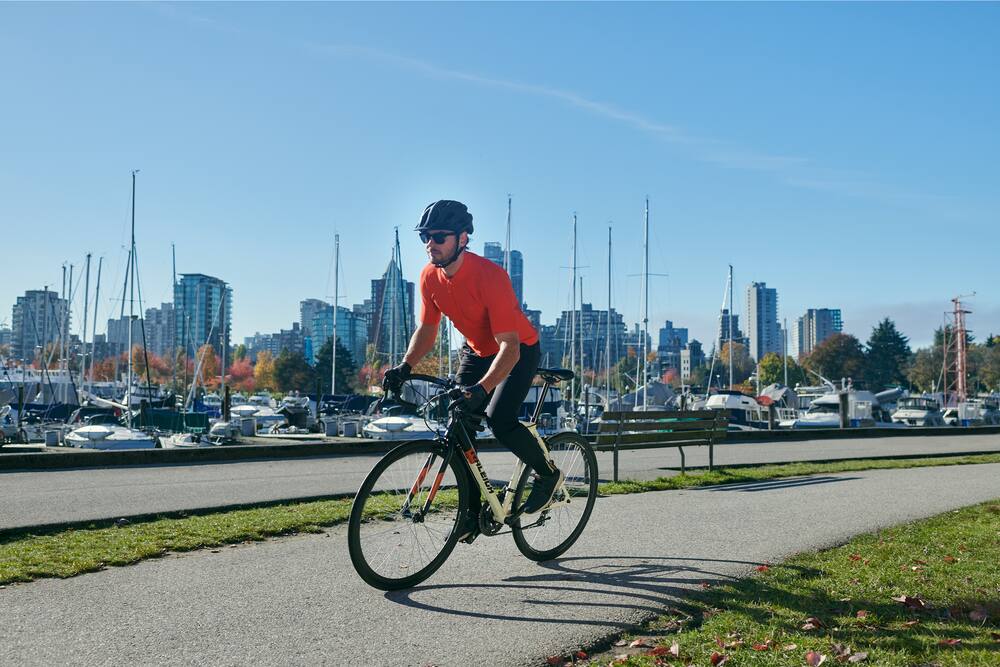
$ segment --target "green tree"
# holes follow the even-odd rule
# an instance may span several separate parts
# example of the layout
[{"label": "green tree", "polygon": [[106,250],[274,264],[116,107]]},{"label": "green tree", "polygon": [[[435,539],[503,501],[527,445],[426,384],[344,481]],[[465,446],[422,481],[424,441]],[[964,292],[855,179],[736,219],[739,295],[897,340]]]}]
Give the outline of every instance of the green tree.
[{"label": "green tree", "polygon": [[[357,379],[357,369],[350,353],[338,340],[337,344],[336,385],[337,392],[342,394],[354,391],[355,383]],[[315,371],[318,377],[322,391],[329,392],[330,387],[332,336],[324,344],[317,353]]]},{"label": "green tree", "polygon": [[805,366],[835,383],[842,378],[851,378],[856,381],[863,379],[865,364],[865,355],[860,341],[852,335],[839,333],[831,336],[815,347],[804,362]]},{"label": "green tree", "polygon": [[237,344],[233,349],[233,357],[234,361],[238,361],[246,358],[248,354],[248,347],[244,344]]},{"label": "green tree", "polygon": [[917,350],[907,370],[907,378],[912,386],[921,391],[928,392],[941,389],[939,385],[942,371],[943,355],[939,346],[924,348]]},{"label": "green tree", "polygon": [[274,362],[274,379],[278,390],[285,392],[296,390],[303,392],[311,392],[316,386],[316,372],[307,362],[303,354],[284,349]]},{"label": "green tree", "polygon": [[891,319],[886,318],[874,327],[867,343],[867,352],[865,362],[865,379],[869,388],[874,392],[890,386],[905,384],[907,380],[906,369],[913,355],[907,338],[900,333]]},{"label": "green tree", "polygon": [[[775,383],[785,384],[785,359],[773,352],[765,355],[759,365],[759,370],[762,387]],[[787,357],[788,378],[787,385],[793,387],[799,384],[806,384],[806,377],[805,372],[792,357]]]}]

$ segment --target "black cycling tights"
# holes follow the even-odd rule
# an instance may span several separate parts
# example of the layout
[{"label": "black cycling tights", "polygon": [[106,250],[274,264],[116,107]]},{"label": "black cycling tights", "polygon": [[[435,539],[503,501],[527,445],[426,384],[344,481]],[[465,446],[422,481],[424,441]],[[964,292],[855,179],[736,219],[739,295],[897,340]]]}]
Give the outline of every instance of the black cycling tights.
[{"label": "black cycling tights", "polygon": [[[518,419],[523,403],[537,371],[540,355],[540,347],[537,342],[532,345],[520,344],[520,358],[507,378],[494,389],[486,411],[488,424],[497,440],[535,471],[543,475],[551,474],[551,469],[541,449],[532,434]],[[480,357],[466,344],[462,349],[459,368],[456,380],[462,387],[475,384],[484,377],[496,356]]]}]

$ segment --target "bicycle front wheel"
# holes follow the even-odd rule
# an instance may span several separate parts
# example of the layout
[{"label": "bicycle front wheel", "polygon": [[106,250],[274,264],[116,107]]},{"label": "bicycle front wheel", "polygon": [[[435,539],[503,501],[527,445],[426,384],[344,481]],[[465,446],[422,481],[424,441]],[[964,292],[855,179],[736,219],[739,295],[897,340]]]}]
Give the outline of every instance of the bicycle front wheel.
[{"label": "bicycle front wheel", "polygon": [[[412,587],[426,579],[442,565],[456,545],[469,501],[468,477],[454,456],[442,472],[446,445],[430,440],[405,443],[389,452],[372,470],[362,484],[352,506],[348,529],[348,544],[351,560],[357,572],[369,585],[382,590],[395,590]],[[427,500],[432,492],[434,496],[428,506]]]},{"label": "bicycle front wheel", "polygon": [[[578,434],[567,432],[558,434],[546,439],[553,462],[565,475],[564,490],[557,492],[551,506],[540,513],[520,517],[511,528],[516,547],[528,558],[537,561],[549,560],[562,554],[572,546],[581,534],[589,519],[596,499],[598,487],[598,473],[596,457],[589,443]],[[525,468],[516,486],[513,506],[519,508],[530,492],[534,476],[529,468]]]}]

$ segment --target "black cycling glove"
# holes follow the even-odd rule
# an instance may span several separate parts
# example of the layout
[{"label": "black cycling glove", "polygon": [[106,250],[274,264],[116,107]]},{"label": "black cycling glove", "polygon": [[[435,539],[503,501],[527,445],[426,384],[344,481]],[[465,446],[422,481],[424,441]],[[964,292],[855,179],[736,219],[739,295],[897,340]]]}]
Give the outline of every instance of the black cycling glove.
[{"label": "black cycling glove", "polygon": [[451,407],[472,413],[479,413],[483,411],[489,398],[488,394],[482,385],[476,384],[471,386],[457,387],[449,391],[449,395],[452,399]]},{"label": "black cycling glove", "polygon": [[411,376],[412,367],[406,361],[386,371],[383,378],[382,385],[383,390],[397,394],[401,391],[403,383]]}]

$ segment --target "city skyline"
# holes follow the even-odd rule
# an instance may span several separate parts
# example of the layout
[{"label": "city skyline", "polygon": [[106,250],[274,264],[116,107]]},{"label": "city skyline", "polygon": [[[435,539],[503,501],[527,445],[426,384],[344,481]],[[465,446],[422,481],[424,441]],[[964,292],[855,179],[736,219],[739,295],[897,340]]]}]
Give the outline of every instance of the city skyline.
[{"label": "city skyline", "polygon": [[[981,337],[1000,330],[1000,300],[991,271],[1000,208],[995,187],[1000,140],[992,129],[1000,93],[981,81],[1000,66],[1000,7],[993,5],[415,5],[69,5],[0,5],[0,53],[12,66],[8,88],[14,102],[0,110],[7,134],[0,169],[0,219],[11,247],[0,289],[0,323],[8,326],[12,303],[27,290],[60,289],[62,262],[73,262],[79,277],[85,251],[105,259],[100,322],[118,312],[128,237],[130,170],[138,167],[136,237],[145,308],[170,300],[171,246],[176,243],[178,272],[201,272],[227,280],[234,292],[232,340],[289,327],[303,298],[331,300],[333,234],[342,234],[341,303],[361,303],[389,260],[396,226],[400,227],[403,277],[414,281],[425,259],[411,229],[427,202],[445,197],[466,201],[476,220],[473,248],[504,239],[508,192],[512,200],[512,246],[523,253],[523,299],[549,323],[570,306],[571,220],[578,213],[584,301],[607,308],[607,222],[614,230],[613,306],[630,324],[641,320],[642,207],[650,195],[650,273],[650,314],[651,326],[672,319],[702,342],[713,341],[728,263],[735,266],[737,287],[764,281],[781,295],[778,319],[790,325],[811,307],[840,307],[845,331],[865,340],[876,322],[890,316],[917,347],[927,345],[956,294],[979,293],[968,301],[970,328]],[[970,241],[948,254],[933,240],[952,232]],[[522,39],[518,49],[499,36],[516,28]]]}]

